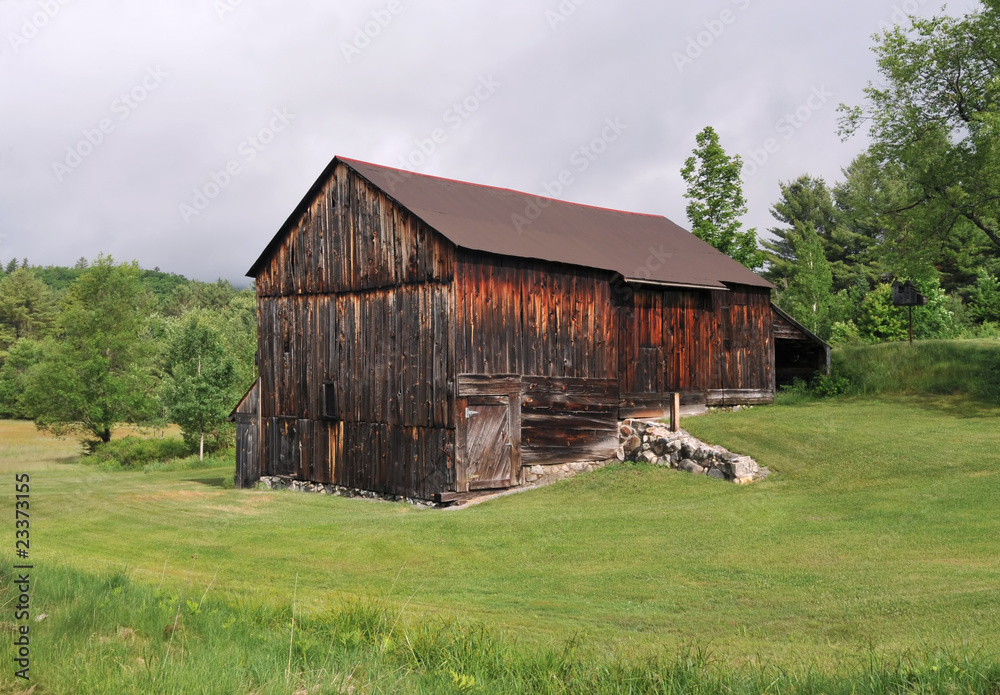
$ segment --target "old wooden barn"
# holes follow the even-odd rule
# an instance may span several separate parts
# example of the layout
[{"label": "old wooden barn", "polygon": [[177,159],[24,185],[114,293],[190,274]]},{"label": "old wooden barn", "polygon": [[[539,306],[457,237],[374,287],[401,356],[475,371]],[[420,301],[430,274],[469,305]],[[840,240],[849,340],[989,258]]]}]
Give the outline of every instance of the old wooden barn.
[{"label": "old wooden barn", "polygon": [[740,404],[772,401],[776,384],[774,322],[770,284],[663,217],[628,213],[551,200],[517,192],[405,172],[338,157],[326,169],[250,269],[258,291],[259,380],[233,413],[241,431],[236,476],[241,487],[251,485],[262,475],[281,476],[415,498],[436,499],[467,491],[519,485],[523,465],[610,458],[617,447],[617,421],[624,416],[667,414],[673,392],[681,392],[685,402]]}]

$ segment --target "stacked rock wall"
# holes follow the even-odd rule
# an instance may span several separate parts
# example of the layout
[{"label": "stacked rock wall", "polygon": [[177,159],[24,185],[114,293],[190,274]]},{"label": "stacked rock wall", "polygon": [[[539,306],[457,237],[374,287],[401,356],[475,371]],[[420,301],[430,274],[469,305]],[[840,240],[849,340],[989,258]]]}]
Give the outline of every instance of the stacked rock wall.
[{"label": "stacked rock wall", "polygon": [[687,472],[704,475],[741,484],[749,483],[767,476],[769,472],[750,457],[733,453],[722,447],[705,444],[683,430],[672,432],[664,424],[655,421],[631,419],[621,423],[619,427],[620,445],[617,454],[619,460],[641,462],[674,468]]}]

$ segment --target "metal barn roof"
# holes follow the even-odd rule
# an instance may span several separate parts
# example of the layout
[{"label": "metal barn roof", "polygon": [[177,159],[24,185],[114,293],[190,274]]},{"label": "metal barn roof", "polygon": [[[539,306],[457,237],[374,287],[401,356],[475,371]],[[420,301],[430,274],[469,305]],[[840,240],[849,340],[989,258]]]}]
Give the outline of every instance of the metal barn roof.
[{"label": "metal barn roof", "polygon": [[636,282],[725,289],[725,282],[772,288],[771,284],[663,216],[630,213],[562,201],[511,190],[468,183],[395,169],[346,158],[336,157],[248,273],[254,276],[314,194],[331,175],[338,162],[342,162],[459,247],[489,253],[563,263],[618,272],[629,281]]}]

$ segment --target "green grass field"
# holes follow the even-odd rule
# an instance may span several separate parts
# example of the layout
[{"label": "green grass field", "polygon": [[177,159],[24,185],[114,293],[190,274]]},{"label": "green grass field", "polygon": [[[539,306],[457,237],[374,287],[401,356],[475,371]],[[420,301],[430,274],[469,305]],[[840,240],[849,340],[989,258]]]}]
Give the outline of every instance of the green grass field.
[{"label": "green grass field", "polygon": [[[72,692],[65,664],[122,639],[136,650],[163,648],[162,625],[113,612],[106,619],[108,585],[151,604],[199,605],[204,594],[236,622],[251,605],[280,613],[272,626],[288,645],[292,600],[302,621],[353,605],[380,605],[403,626],[453,618],[489,627],[518,654],[559,652],[568,640],[600,661],[671,658],[688,647],[711,654],[715,664],[742,674],[763,668],[851,671],[870,650],[893,658],[944,649],[996,662],[1000,626],[1000,409],[958,397],[892,397],[879,400],[841,399],[707,415],[683,422],[695,436],[753,455],[775,475],[746,488],[668,470],[623,465],[462,510],[423,510],[404,505],[283,492],[226,490],[221,485],[233,466],[169,472],[105,472],[73,462],[73,444],[44,438],[28,423],[0,423],[0,460],[7,482],[5,505],[13,508],[13,472],[32,474],[32,557],[36,582],[36,610],[51,617],[35,627],[37,678],[52,678],[52,692]],[[56,585],[94,586],[92,625],[57,653],[44,645],[66,629],[70,593]],[[360,692],[409,692],[405,677],[395,687]]]}]

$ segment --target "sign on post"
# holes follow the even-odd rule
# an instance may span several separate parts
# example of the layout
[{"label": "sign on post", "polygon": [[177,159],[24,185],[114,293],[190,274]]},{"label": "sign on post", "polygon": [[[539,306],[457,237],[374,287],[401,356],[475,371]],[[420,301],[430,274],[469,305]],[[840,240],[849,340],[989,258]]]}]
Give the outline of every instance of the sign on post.
[{"label": "sign on post", "polygon": [[926,305],[928,302],[928,298],[920,293],[918,289],[912,282],[908,280],[904,283],[900,283],[898,280],[893,282],[892,289],[892,297],[894,306],[905,306],[909,308],[909,341],[912,346],[913,339],[913,320],[912,307]]}]

